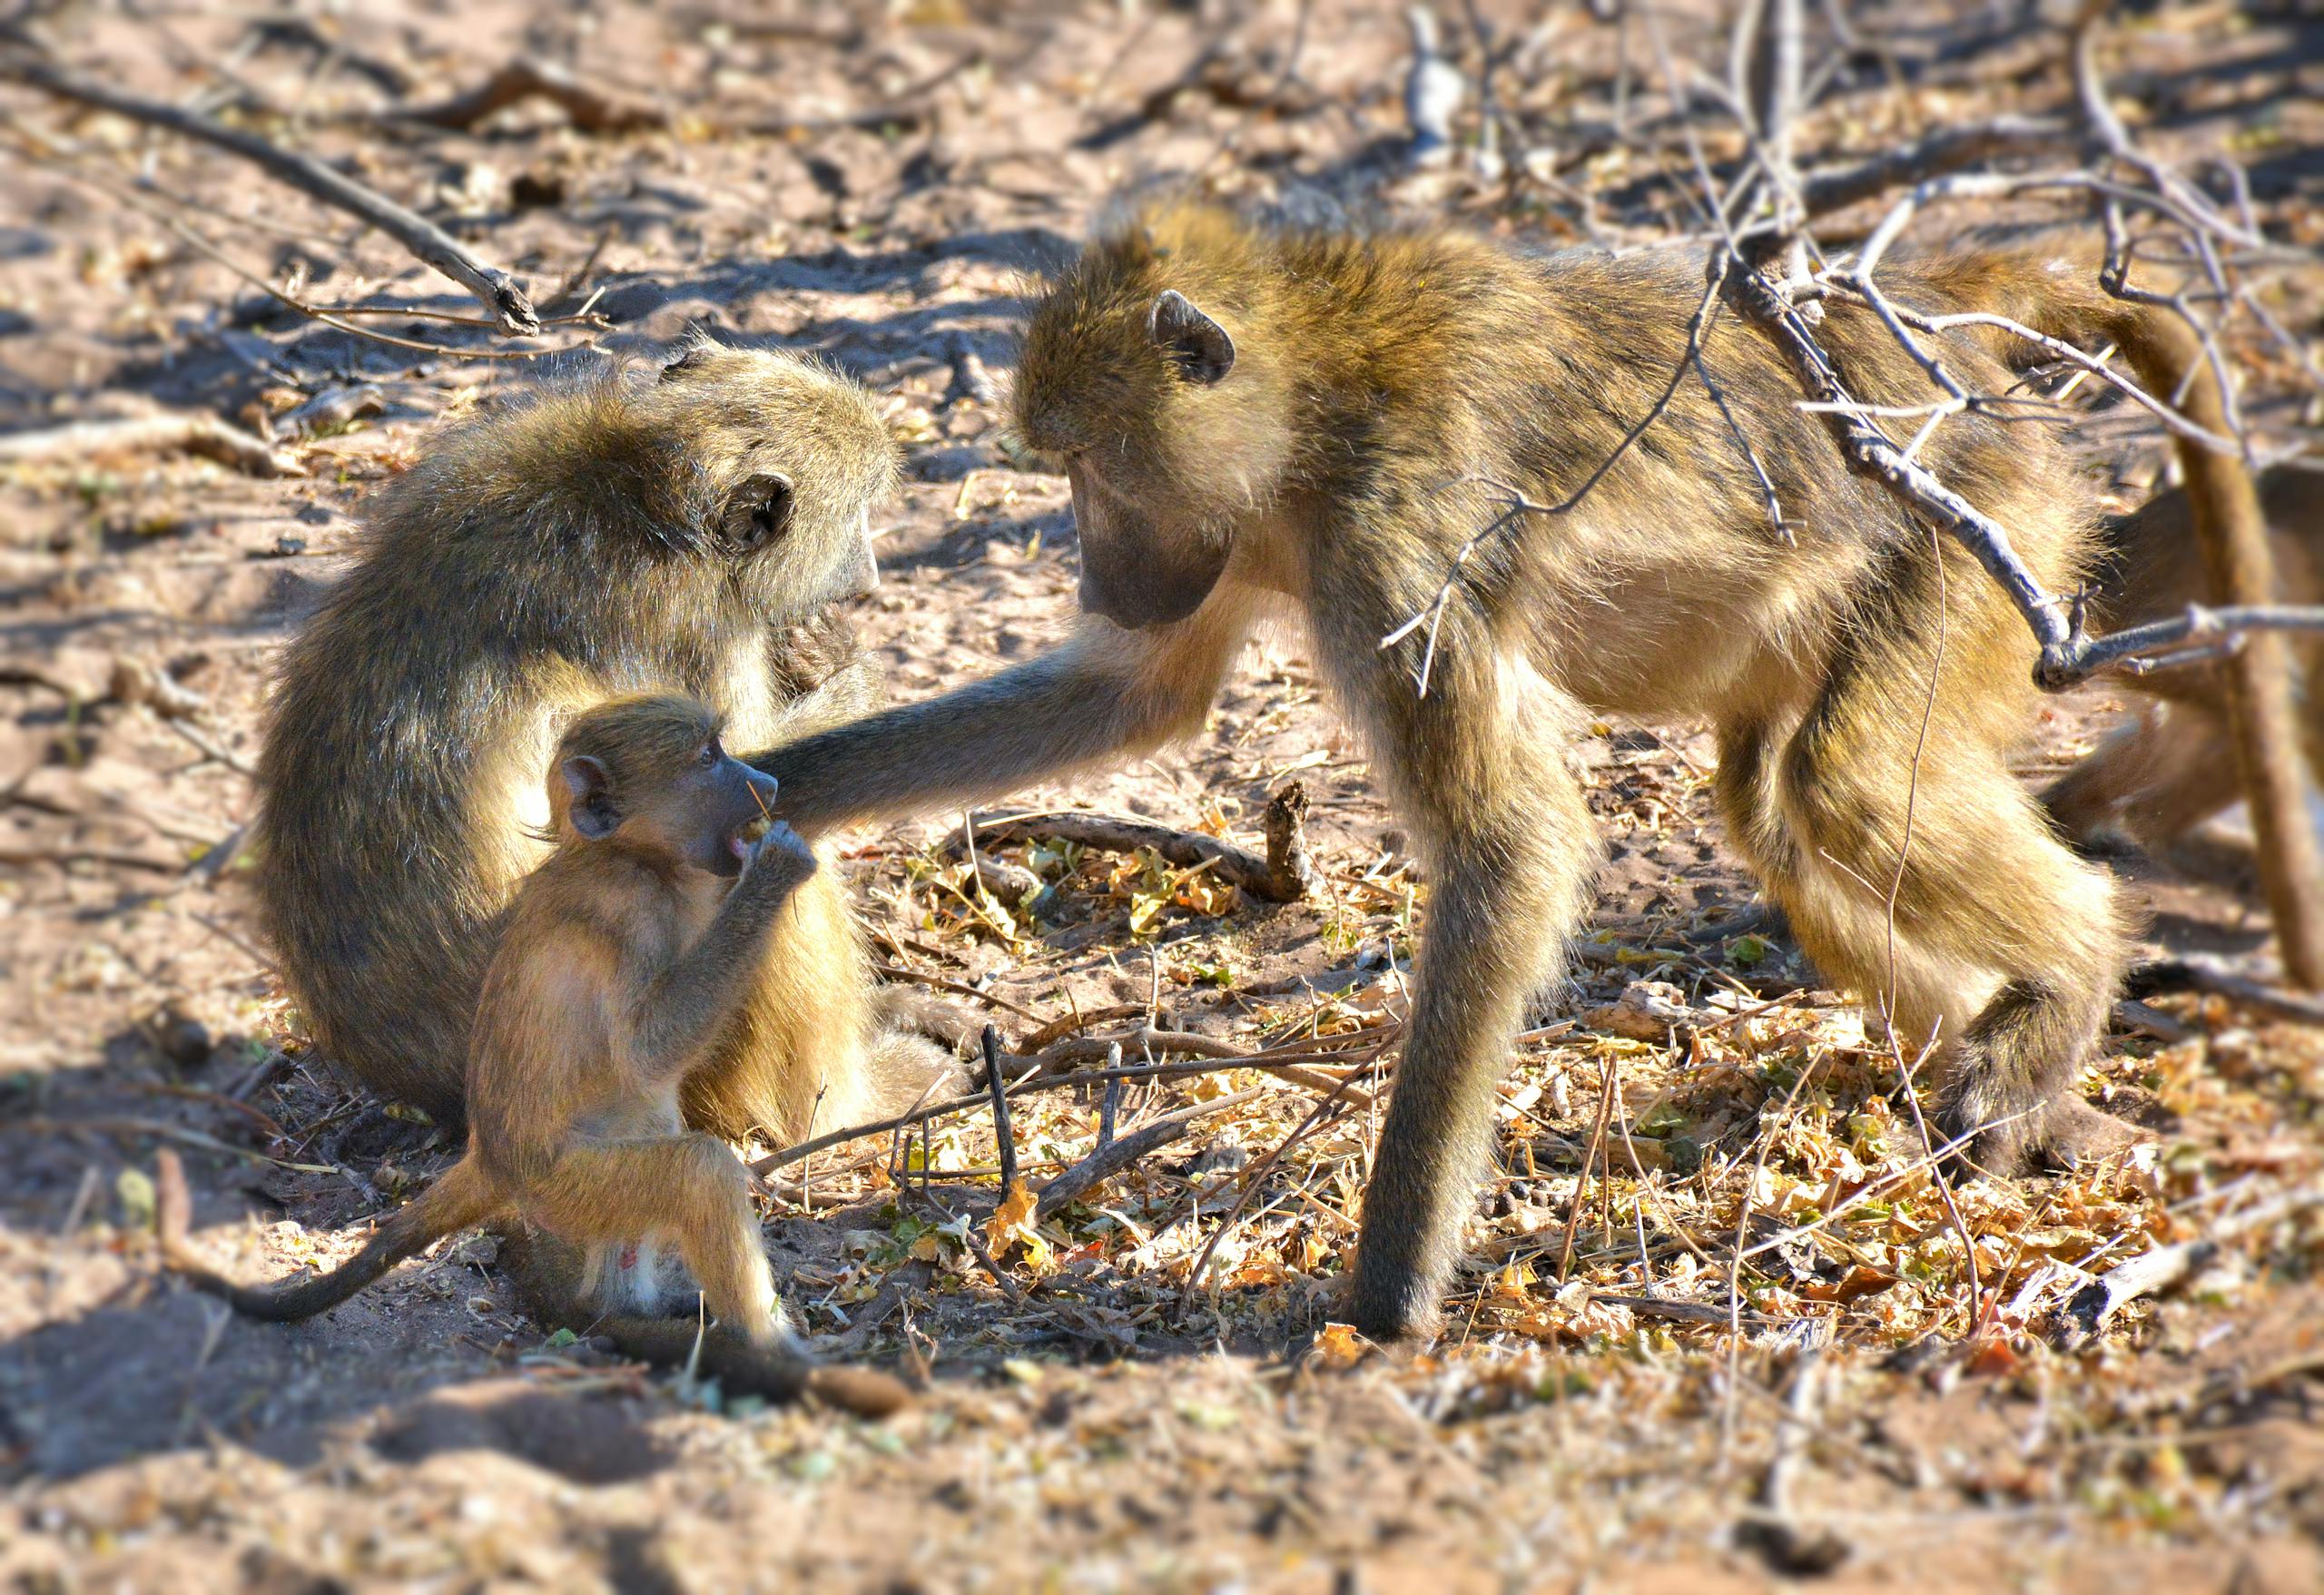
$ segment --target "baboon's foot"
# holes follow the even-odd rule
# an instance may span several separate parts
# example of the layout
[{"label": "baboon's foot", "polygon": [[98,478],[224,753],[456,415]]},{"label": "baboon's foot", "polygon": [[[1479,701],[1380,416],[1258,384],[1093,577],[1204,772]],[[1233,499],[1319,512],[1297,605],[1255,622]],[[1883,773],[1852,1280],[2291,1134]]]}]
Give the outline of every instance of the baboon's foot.
[{"label": "baboon's foot", "polygon": [[2094,1107],[2071,1092],[2056,1099],[2034,1122],[2034,1134],[2028,1151],[2038,1166],[2050,1170],[2067,1170],[2115,1157],[2153,1137],[2135,1126]]},{"label": "baboon's foot", "polygon": [[1382,1347],[1423,1344],[1435,1339],[1443,1329],[1443,1317],[1436,1292],[1417,1272],[1384,1268],[1364,1269],[1359,1254],[1358,1267],[1337,1307],[1339,1315],[1366,1339]]},{"label": "baboon's foot", "polygon": [[1947,1143],[1967,1137],[1963,1159],[1979,1173],[2006,1178],[2031,1173],[2070,1169],[2116,1156],[2149,1137],[2138,1128],[2095,1108],[2070,1091],[2033,1112],[2011,1117],[1966,1112],[1958,1104],[1939,1113],[1937,1126]]}]

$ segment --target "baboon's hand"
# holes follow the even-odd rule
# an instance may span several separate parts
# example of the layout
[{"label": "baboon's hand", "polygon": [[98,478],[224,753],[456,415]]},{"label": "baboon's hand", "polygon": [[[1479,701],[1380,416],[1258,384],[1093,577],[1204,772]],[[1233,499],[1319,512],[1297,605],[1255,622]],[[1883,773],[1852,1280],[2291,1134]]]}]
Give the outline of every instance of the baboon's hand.
[{"label": "baboon's hand", "polygon": [[757,882],[762,889],[768,887],[786,888],[797,885],[813,873],[819,865],[812,850],[790,824],[775,820],[753,847],[744,866],[743,881]]}]

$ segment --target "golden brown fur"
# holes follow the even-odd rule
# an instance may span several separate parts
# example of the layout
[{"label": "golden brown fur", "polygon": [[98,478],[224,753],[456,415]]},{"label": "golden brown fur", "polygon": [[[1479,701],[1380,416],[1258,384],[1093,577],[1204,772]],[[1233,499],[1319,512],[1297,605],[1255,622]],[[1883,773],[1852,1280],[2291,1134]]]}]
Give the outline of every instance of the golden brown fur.
[{"label": "golden brown fur", "polygon": [[[776,923],[816,867],[812,852],[779,822],[753,845],[742,839],[763,816],[775,784],[723,753],[716,715],[692,699],[645,697],[610,702],[582,715],[559,742],[547,783],[555,850],[527,880],[505,916],[507,931],[485,976],[466,1069],[471,1132],[462,1161],[385,1223],[359,1255],[337,1272],[271,1289],[241,1288],[207,1271],[187,1254],[181,1219],[162,1227],[165,1253],[197,1283],[250,1314],[281,1321],[321,1313],[444,1236],[490,1220],[537,1228],[582,1251],[577,1297],[596,1318],[649,1317],[694,1304],[696,1286],[723,1327],[762,1351],[788,1343],[743,1167],[729,1147],[684,1125],[680,1091],[751,998]],[[692,1277],[662,1277],[665,1245]]]},{"label": "golden brown fur", "polygon": [[[2149,701],[2098,748],[2049,787],[2043,801],[2067,834],[2082,844],[2099,844],[2116,824],[2150,852],[2165,850],[2240,796],[2219,670],[2209,665],[2168,668],[2148,675],[2119,678],[2118,685]],[[2102,557],[2093,576],[2090,624],[2095,631],[2112,631],[2175,617],[2212,598],[2194,531],[2192,508],[2185,489],[2172,489],[2130,514],[2110,519],[2102,536]],[[2264,472],[2258,485],[2269,528],[2282,603],[2324,603],[2324,473],[2287,467]],[[2314,783],[2324,785],[2324,639],[2306,633],[2291,643],[2301,674],[2302,743]]]},{"label": "golden brown fur", "polygon": [[[739,746],[757,749],[877,705],[877,682],[822,608],[874,579],[865,532],[869,506],[892,484],[893,447],[862,389],[798,358],[694,343],[665,369],[619,373],[544,392],[528,404],[451,431],[372,503],[359,558],[283,659],[261,772],[260,898],[286,980],[323,1055],[384,1095],[419,1104],[448,1126],[460,1124],[467,1029],[498,920],[520,880],[542,857],[537,773],[565,717],[612,694],[667,687],[704,698],[724,716]],[[687,1085],[690,1121],[725,1137],[803,1136],[821,1090],[822,1127],[858,1120],[891,1096],[913,1097],[940,1062],[931,1049],[881,1029],[842,887],[827,873],[806,883],[776,936],[764,980],[717,1056]]]},{"label": "golden brown fur", "polygon": [[[2038,1150],[2066,1157],[2123,1137],[2072,1090],[2109,1008],[2125,943],[2111,879],[2062,847],[2004,759],[2028,723],[2035,649],[2026,626],[1969,557],[1847,469],[1767,340],[1727,318],[1710,327],[1705,355],[1799,528],[1795,548],[1770,529],[1758,489],[1712,399],[1693,380],[1571,514],[1529,517],[1477,548],[1444,606],[1425,696],[1417,689],[1427,632],[1384,650],[1381,639],[1430,606],[1462,543],[1496,514],[1497,482],[1548,505],[1572,494],[1645,414],[1679,360],[1705,274],[1699,250],[1531,257],[1462,234],[1266,231],[1212,208],[1163,205],[1092,246],[1034,311],[1016,388],[1019,428],[1072,478],[1088,620],[1065,647],[981,683],[802,740],[758,762],[783,780],[782,811],[809,834],[857,817],[958,803],[1195,727],[1256,620],[1275,611],[1305,621],[1324,675],[1432,860],[1433,884],[1413,1025],[1366,1200],[1351,1312],[1367,1334],[1403,1335],[1429,1326],[1489,1147],[1492,1089],[1527,999],[1560,973],[1562,942],[1585,911],[1596,842],[1563,743],[1585,714],[1714,723],[1727,826],[1828,975],[1893,1008],[1908,1049],[1934,1041],[1944,1126],[1996,1167]],[[2093,517],[2075,464],[2051,433],[1974,413],[1938,430],[1922,459],[2011,530],[2038,576],[2057,590],[2078,581]],[[2053,333],[2102,332],[2142,359],[2179,353],[2043,255],[1992,251],[1894,268],[1889,292],[1916,309],[1999,308]],[[1834,303],[1820,330],[1854,394],[1869,402],[1919,402],[1928,384],[1868,312]],[[1947,338],[1945,359],[1973,391],[2012,386],[1995,339]],[[1909,800],[1914,842],[1896,889],[1894,980],[1886,930]]]}]

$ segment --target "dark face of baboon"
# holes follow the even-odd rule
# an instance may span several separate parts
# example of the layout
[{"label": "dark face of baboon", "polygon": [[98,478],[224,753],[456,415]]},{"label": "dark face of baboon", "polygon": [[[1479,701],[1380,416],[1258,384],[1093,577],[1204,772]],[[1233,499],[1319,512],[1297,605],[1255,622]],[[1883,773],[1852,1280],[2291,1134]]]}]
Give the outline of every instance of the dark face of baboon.
[{"label": "dark face of baboon", "polygon": [[778,783],[730,755],[721,743],[718,717],[693,700],[674,695],[617,700],[581,716],[561,738],[547,784],[560,838],[590,842],[616,839],[720,876],[738,875],[751,852],[751,835],[768,822]]},{"label": "dark face of baboon", "polygon": [[1128,628],[1179,621],[1199,606],[1223,574],[1241,527],[1266,514],[1282,485],[1291,447],[1277,371],[1249,330],[1265,324],[1258,274],[1244,269],[1248,239],[1222,228],[1212,212],[1173,208],[1088,251],[1035,310],[1026,338],[1014,398],[1018,430],[1030,448],[1056,458],[1069,478],[1082,556],[1081,606]]}]

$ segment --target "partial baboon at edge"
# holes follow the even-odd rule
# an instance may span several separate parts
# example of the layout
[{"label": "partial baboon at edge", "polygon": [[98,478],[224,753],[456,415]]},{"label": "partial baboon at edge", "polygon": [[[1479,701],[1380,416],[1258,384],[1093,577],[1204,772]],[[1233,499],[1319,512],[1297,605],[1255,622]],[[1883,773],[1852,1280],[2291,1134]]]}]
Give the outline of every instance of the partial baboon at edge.
[{"label": "partial baboon at edge", "polygon": [[[522,876],[544,855],[539,773],[566,717],[613,694],[668,688],[702,698],[724,716],[735,745],[752,750],[878,706],[878,684],[846,630],[818,613],[877,580],[867,535],[869,507],[893,482],[893,448],[868,396],[853,384],[796,357],[694,343],[667,366],[549,389],[521,407],[439,436],[410,471],[373,497],[359,557],[283,657],[260,771],[259,901],[288,986],[323,1056],[375,1090],[459,1126],[467,1029],[499,916]],[[862,1118],[892,1098],[915,1098],[941,1062],[931,1047],[881,1028],[860,940],[840,886],[827,871],[803,885],[779,929],[763,984],[686,1091],[690,1122],[721,1136],[786,1139]]]},{"label": "partial baboon at edge", "polygon": [[805,1351],[787,1325],[751,1203],[748,1175],[729,1146],[684,1124],[680,1096],[758,989],[776,926],[816,870],[816,857],[788,826],[766,818],[776,784],[724,751],[715,714],[688,698],[653,696],[614,701],[584,714],[560,739],[545,784],[554,852],[524,882],[504,918],[507,929],[484,978],[465,1071],[471,1134],[462,1159],[388,1220],[357,1256],[333,1272],[272,1287],[242,1287],[205,1268],[190,1249],[183,1201],[174,1194],[159,1234],[165,1261],[244,1314],[280,1323],[327,1312],[441,1238],[490,1221],[543,1233],[577,1253],[550,1270],[565,1294],[554,1315],[650,1355],[696,1326],[656,1324],[704,1303],[724,1334],[804,1387]]},{"label": "partial baboon at edge", "polygon": [[[2069,836],[2084,846],[2102,843],[2117,825],[2146,852],[2162,852],[2241,797],[2220,674],[2213,665],[2191,664],[2120,679],[2112,684],[2149,700],[2098,748],[2050,785],[2043,801]],[[2212,601],[2195,536],[2192,505],[2185,489],[2171,489],[2130,514],[2107,519],[2089,597],[2092,629],[2111,631],[2178,617],[2191,605]],[[2283,466],[2263,473],[2258,483],[2280,587],[2279,602],[2296,604],[2324,603],[2324,473]],[[2290,638],[2299,675],[2302,745],[2314,785],[2324,785],[2324,636],[2303,632]]]},{"label": "partial baboon at edge", "polygon": [[[1759,487],[1711,396],[1692,380],[1571,514],[1530,517],[1482,542],[1453,584],[1438,623],[1384,649],[1383,639],[1430,607],[1462,546],[1514,491],[1556,505],[1608,461],[1678,366],[1706,274],[1699,249],[1530,257],[1458,233],[1268,231],[1211,207],[1162,204],[1088,249],[1033,312],[1013,401],[1021,437],[1069,475],[1080,535],[1082,626],[1062,648],[983,682],[789,744],[757,763],[782,781],[781,812],[810,836],[849,821],[960,803],[1194,730],[1256,620],[1275,613],[1305,621],[1318,665],[1423,846],[1433,880],[1414,1009],[1365,1204],[1349,1313],[1364,1333],[1397,1337],[1430,1328],[1491,1144],[1491,1102],[1526,1002],[1560,974],[1562,943],[1586,911],[1596,843],[1565,743],[1585,714],[1714,723],[1726,824],[1827,976],[1886,1006],[1907,1058],[1929,1046],[1943,1130],[1994,1170],[2118,1147],[2130,1134],[2073,1089],[2109,1010],[2127,940],[2111,878],[2065,849],[2004,759],[2029,723],[2036,649],[2027,626],[1971,557],[1849,471],[1766,339],[1725,317],[1709,328],[1705,358],[1798,527],[1797,547],[1771,527]],[[1996,309],[2047,334],[2116,342],[2155,390],[2217,406],[2184,329],[2102,292],[2090,262],[2031,247],[1972,251],[1893,267],[1887,291],[1916,310]],[[1985,410],[1936,430],[1922,462],[2004,525],[2043,584],[2070,591],[2088,559],[2093,499],[2061,440]],[[1923,403],[1929,383],[1867,310],[1830,301],[1819,335],[1861,400]],[[1972,391],[2007,392],[2006,340],[1967,331],[1940,340],[1945,361]],[[2242,480],[2227,461],[2190,458],[2199,504]]]}]

